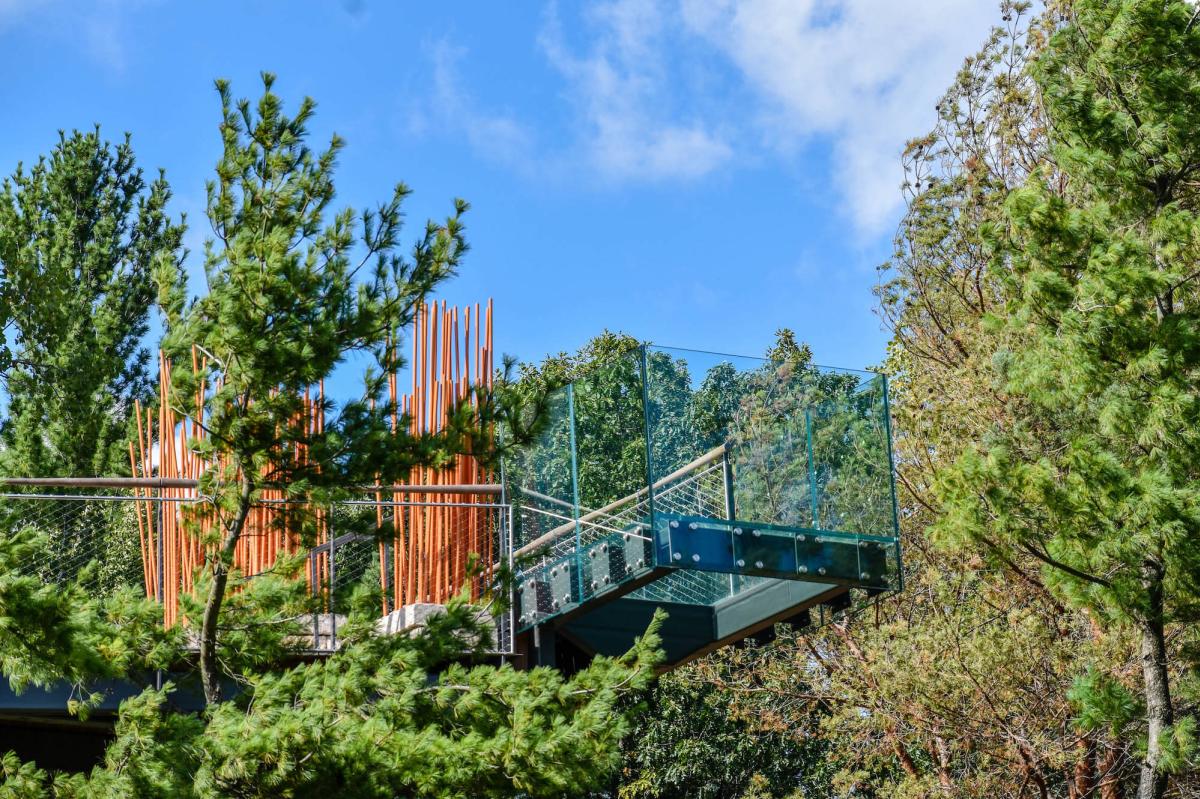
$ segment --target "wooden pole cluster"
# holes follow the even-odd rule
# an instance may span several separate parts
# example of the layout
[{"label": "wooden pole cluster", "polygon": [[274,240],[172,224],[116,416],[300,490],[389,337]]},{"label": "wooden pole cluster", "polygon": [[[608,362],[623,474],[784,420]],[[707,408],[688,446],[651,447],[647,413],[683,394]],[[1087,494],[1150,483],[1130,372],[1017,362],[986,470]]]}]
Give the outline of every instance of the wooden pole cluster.
[{"label": "wooden pole cluster", "polygon": [[[209,553],[205,546],[216,521],[208,506],[194,502],[200,498],[196,487],[165,487],[157,489],[137,488],[134,493],[147,501],[137,503],[146,594],[164,604],[164,622],[169,626],[179,621],[179,596],[193,591],[195,575]],[[159,396],[156,410],[136,404],[137,443],[130,442],[129,451],[133,476],[196,480],[214,464],[199,458],[192,443],[206,438],[206,430],[196,421],[202,418],[207,385],[202,381],[195,394],[193,415],[180,415],[170,404],[172,364],[161,352],[159,358]],[[280,553],[298,551],[299,535],[283,523],[285,491],[281,488],[263,488],[260,503],[252,509],[235,552],[234,567],[245,574],[257,574],[271,567]],[[315,398],[306,392],[299,420],[314,432],[321,430],[324,388],[321,384]],[[326,518],[317,513],[316,543],[323,543],[328,537]],[[205,370],[205,360],[193,349],[193,370]]]},{"label": "wooden pole cluster", "polygon": [[[390,563],[390,568],[381,570],[382,587],[393,609],[417,602],[443,603],[469,585],[475,598],[492,582],[491,568],[496,552],[495,508],[472,507],[481,503],[494,503],[494,498],[437,492],[437,486],[473,485],[493,482],[474,457],[460,456],[444,469],[417,468],[409,475],[408,484],[430,486],[430,491],[406,496],[412,505],[396,506],[392,515],[393,537],[390,548],[386,542],[380,544],[381,563]],[[412,334],[412,389],[407,395],[400,395],[397,375],[393,374],[388,385],[393,402],[408,419],[411,434],[437,433],[446,427],[450,412],[462,402],[474,402],[473,386],[491,387],[494,372],[493,307],[490,299],[482,310],[479,304],[458,309],[443,302],[420,308]],[[483,569],[470,574],[469,563],[473,554]],[[404,501],[399,495],[392,493],[391,502]],[[377,501],[383,502],[383,492],[376,494]]]},{"label": "wooden pole cluster", "polygon": [[[443,603],[467,586],[475,598],[491,583],[498,533],[493,496],[465,493],[455,487],[491,484],[491,477],[472,456],[460,456],[443,469],[415,468],[402,491],[381,487],[374,491],[385,611],[416,602]],[[206,438],[202,420],[207,385],[198,387],[192,415],[181,415],[170,407],[171,364],[161,353],[158,409],[136,407],[137,441],[128,445],[133,477],[181,478],[182,487],[136,488],[139,530],[146,595],[163,603],[165,624],[180,622],[179,597],[193,590],[196,573],[209,553],[204,549],[216,519],[197,503],[198,489],[186,485],[216,464],[203,461],[189,443]],[[393,430],[406,425],[409,434],[435,433],[444,429],[455,406],[476,402],[476,387],[492,385],[494,366],[492,301],[483,307],[450,307],[444,302],[420,307],[412,333],[412,391],[401,395],[398,374],[388,376],[389,393],[394,406]],[[250,576],[270,568],[281,554],[299,551],[299,535],[286,523],[289,510],[284,487],[264,488],[235,551],[234,568]],[[314,544],[318,547],[305,578],[326,587],[331,573],[329,542],[332,533],[326,512],[317,511]],[[315,434],[324,428],[324,384],[305,394],[299,421]],[[204,370],[206,361],[194,350],[193,369]],[[470,570],[472,555],[487,566],[481,571]]]}]

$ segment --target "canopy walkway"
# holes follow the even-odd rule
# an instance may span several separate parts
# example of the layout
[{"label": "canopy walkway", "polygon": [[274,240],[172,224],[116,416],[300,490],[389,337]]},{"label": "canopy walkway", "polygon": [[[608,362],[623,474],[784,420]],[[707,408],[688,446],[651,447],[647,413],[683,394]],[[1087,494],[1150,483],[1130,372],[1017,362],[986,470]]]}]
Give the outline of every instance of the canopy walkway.
[{"label": "canopy walkway", "polygon": [[[663,634],[667,668],[770,629],[777,622],[805,623],[812,607],[843,609],[902,587],[885,376],[878,374],[646,346],[591,370],[550,397],[548,418],[534,441],[506,459],[499,477],[462,458],[442,471],[420,470],[407,485],[363,487],[358,497],[319,512],[313,538],[302,540],[285,523],[294,502],[282,491],[262,497],[239,544],[236,566],[245,580],[269,571],[283,552],[307,557],[304,575],[322,610],[311,617],[310,657],[338,648],[338,625],[352,587],[369,578],[381,588],[380,629],[392,633],[412,626],[465,588],[477,599],[494,599],[506,573],[513,575],[511,602],[496,618],[496,655],[521,664],[576,669],[597,654],[620,655],[643,632],[658,607],[669,611]],[[185,419],[146,417],[134,460],[135,478],[12,479],[0,501],[0,521],[10,528],[34,527],[52,540],[51,552],[26,568],[47,581],[67,581],[84,572],[98,592],[140,582],[148,596],[164,603],[166,624],[182,623],[178,597],[187,592],[209,545],[183,515],[199,501],[199,464],[185,449],[194,430]],[[468,395],[472,371],[418,352],[413,392],[400,404],[418,410],[417,431],[436,429],[440,416],[428,399],[450,402]],[[420,337],[428,347],[448,353],[450,338]],[[487,372],[487,356],[477,353],[476,377]],[[456,330],[449,315],[442,329]]]},{"label": "canopy walkway", "polygon": [[878,374],[646,346],[620,361],[603,365],[560,391],[551,403],[551,420],[537,442],[506,466],[506,493],[514,507],[516,586],[513,623],[517,648],[535,662],[568,668],[595,655],[625,652],[659,607],[670,613],[662,634],[669,667],[787,620],[802,621],[813,606],[843,607],[900,587],[900,559],[885,376]]}]

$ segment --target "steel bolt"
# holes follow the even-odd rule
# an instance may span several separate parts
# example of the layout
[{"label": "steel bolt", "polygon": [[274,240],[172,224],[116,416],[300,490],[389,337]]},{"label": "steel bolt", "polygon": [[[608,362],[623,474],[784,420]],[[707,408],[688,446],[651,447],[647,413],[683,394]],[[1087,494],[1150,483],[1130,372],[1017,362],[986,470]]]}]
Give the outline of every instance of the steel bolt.
[{"label": "steel bolt", "polygon": [[672,558],[673,556],[673,560],[677,561],[681,560],[682,556],[680,552],[674,552]]},{"label": "steel bolt", "polygon": [[692,557],[693,562],[699,563],[700,561],[700,555],[698,554],[693,554]]},{"label": "steel bolt", "polygon": [[745,564],[745,561],[741,559],[736,560],[736,565],[740,568],[744,568]]},{"label": "steel bolt", "polygon": [[671,529],[678,528],[678,521],[671,521],[669,525]]},{"label": "steel bolt", "polygon": [[755,562],[755,567],[759,569],[765,568],[764,567],[764,563],[760,560]]},{"label": "steel bolt", "polygon": [[752,531],[752,535],[756,538],[761,537],[761,531],[756,529]]},{"label": "steel bolt", "polygon": [[698,527],[697,523],[694,522],[690,522],[688,526],[689,530],[695,531]]},{"label": "steel bolt", "polygon": [[826,574],[826,570],[823,566],[818,569],[818,573],[821,575],[825,575]]}]

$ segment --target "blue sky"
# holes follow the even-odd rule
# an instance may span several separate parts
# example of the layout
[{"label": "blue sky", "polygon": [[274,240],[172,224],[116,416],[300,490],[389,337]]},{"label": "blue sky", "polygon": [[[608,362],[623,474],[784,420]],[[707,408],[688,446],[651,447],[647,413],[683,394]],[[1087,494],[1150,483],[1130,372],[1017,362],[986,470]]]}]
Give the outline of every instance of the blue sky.
[{"label": "blue sky", "polygon": [[606,327],[661,344],[744,354],[762,353],[776,328],[787,326],[812,345],[819,363],[857,367],[879,362],[888,336],[873,312],[872,288],[901,210],[899,154],[905,140],[931,127],[935,100],[998,17],[995,0],[623,0],[585,5],[563,2],[420,4],[378,0],[206,2],[0,0],[0,173],[51,148],[58,129],[99,125],[110,139],[130,130],[141,166],[165,169],[175,192],[175,211],[188,213],[194,264],[204,236],[204,185],[218,156],[216,77],[230,78],[236,95],[256,97],[261,69],[278,73],[277,91],[293,103],[306,93],[318,101],[315,141],[337,132],[348,141],[337,180],[341,202],[358,208],[385,198],[398,179],[415,189],[408,211],[413,236],[428,216],[444,216],[456,195],[472,202],[467,231],[472,247],[460,276],[441,295],[455,303],[495,296],[497,347],[524,360],[575,348]]}]

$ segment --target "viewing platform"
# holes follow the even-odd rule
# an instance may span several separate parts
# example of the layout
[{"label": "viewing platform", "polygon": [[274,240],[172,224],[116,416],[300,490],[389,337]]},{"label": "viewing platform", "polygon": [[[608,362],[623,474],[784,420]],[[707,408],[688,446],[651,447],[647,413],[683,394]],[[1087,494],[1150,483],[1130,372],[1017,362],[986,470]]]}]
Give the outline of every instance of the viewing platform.
[{"label": "viewing platform", "polygon": [[803,361],[774,361],[644,345],[624,358],[598,367],[552,396],[550,419],[536,443],[506,464],[506,496],[513,507],[516,586],[513,609],[516,649],[537,663],[569,668],[597,654],[616,655],[626,651],[660,607],[669,613],[662,634],[668,668],[755,634],[780,621],[802,621],[813,606],[846,607],[861,600],[901,588],[900,547],[892,463],[887,379],[883,374],[818,367]]}]

